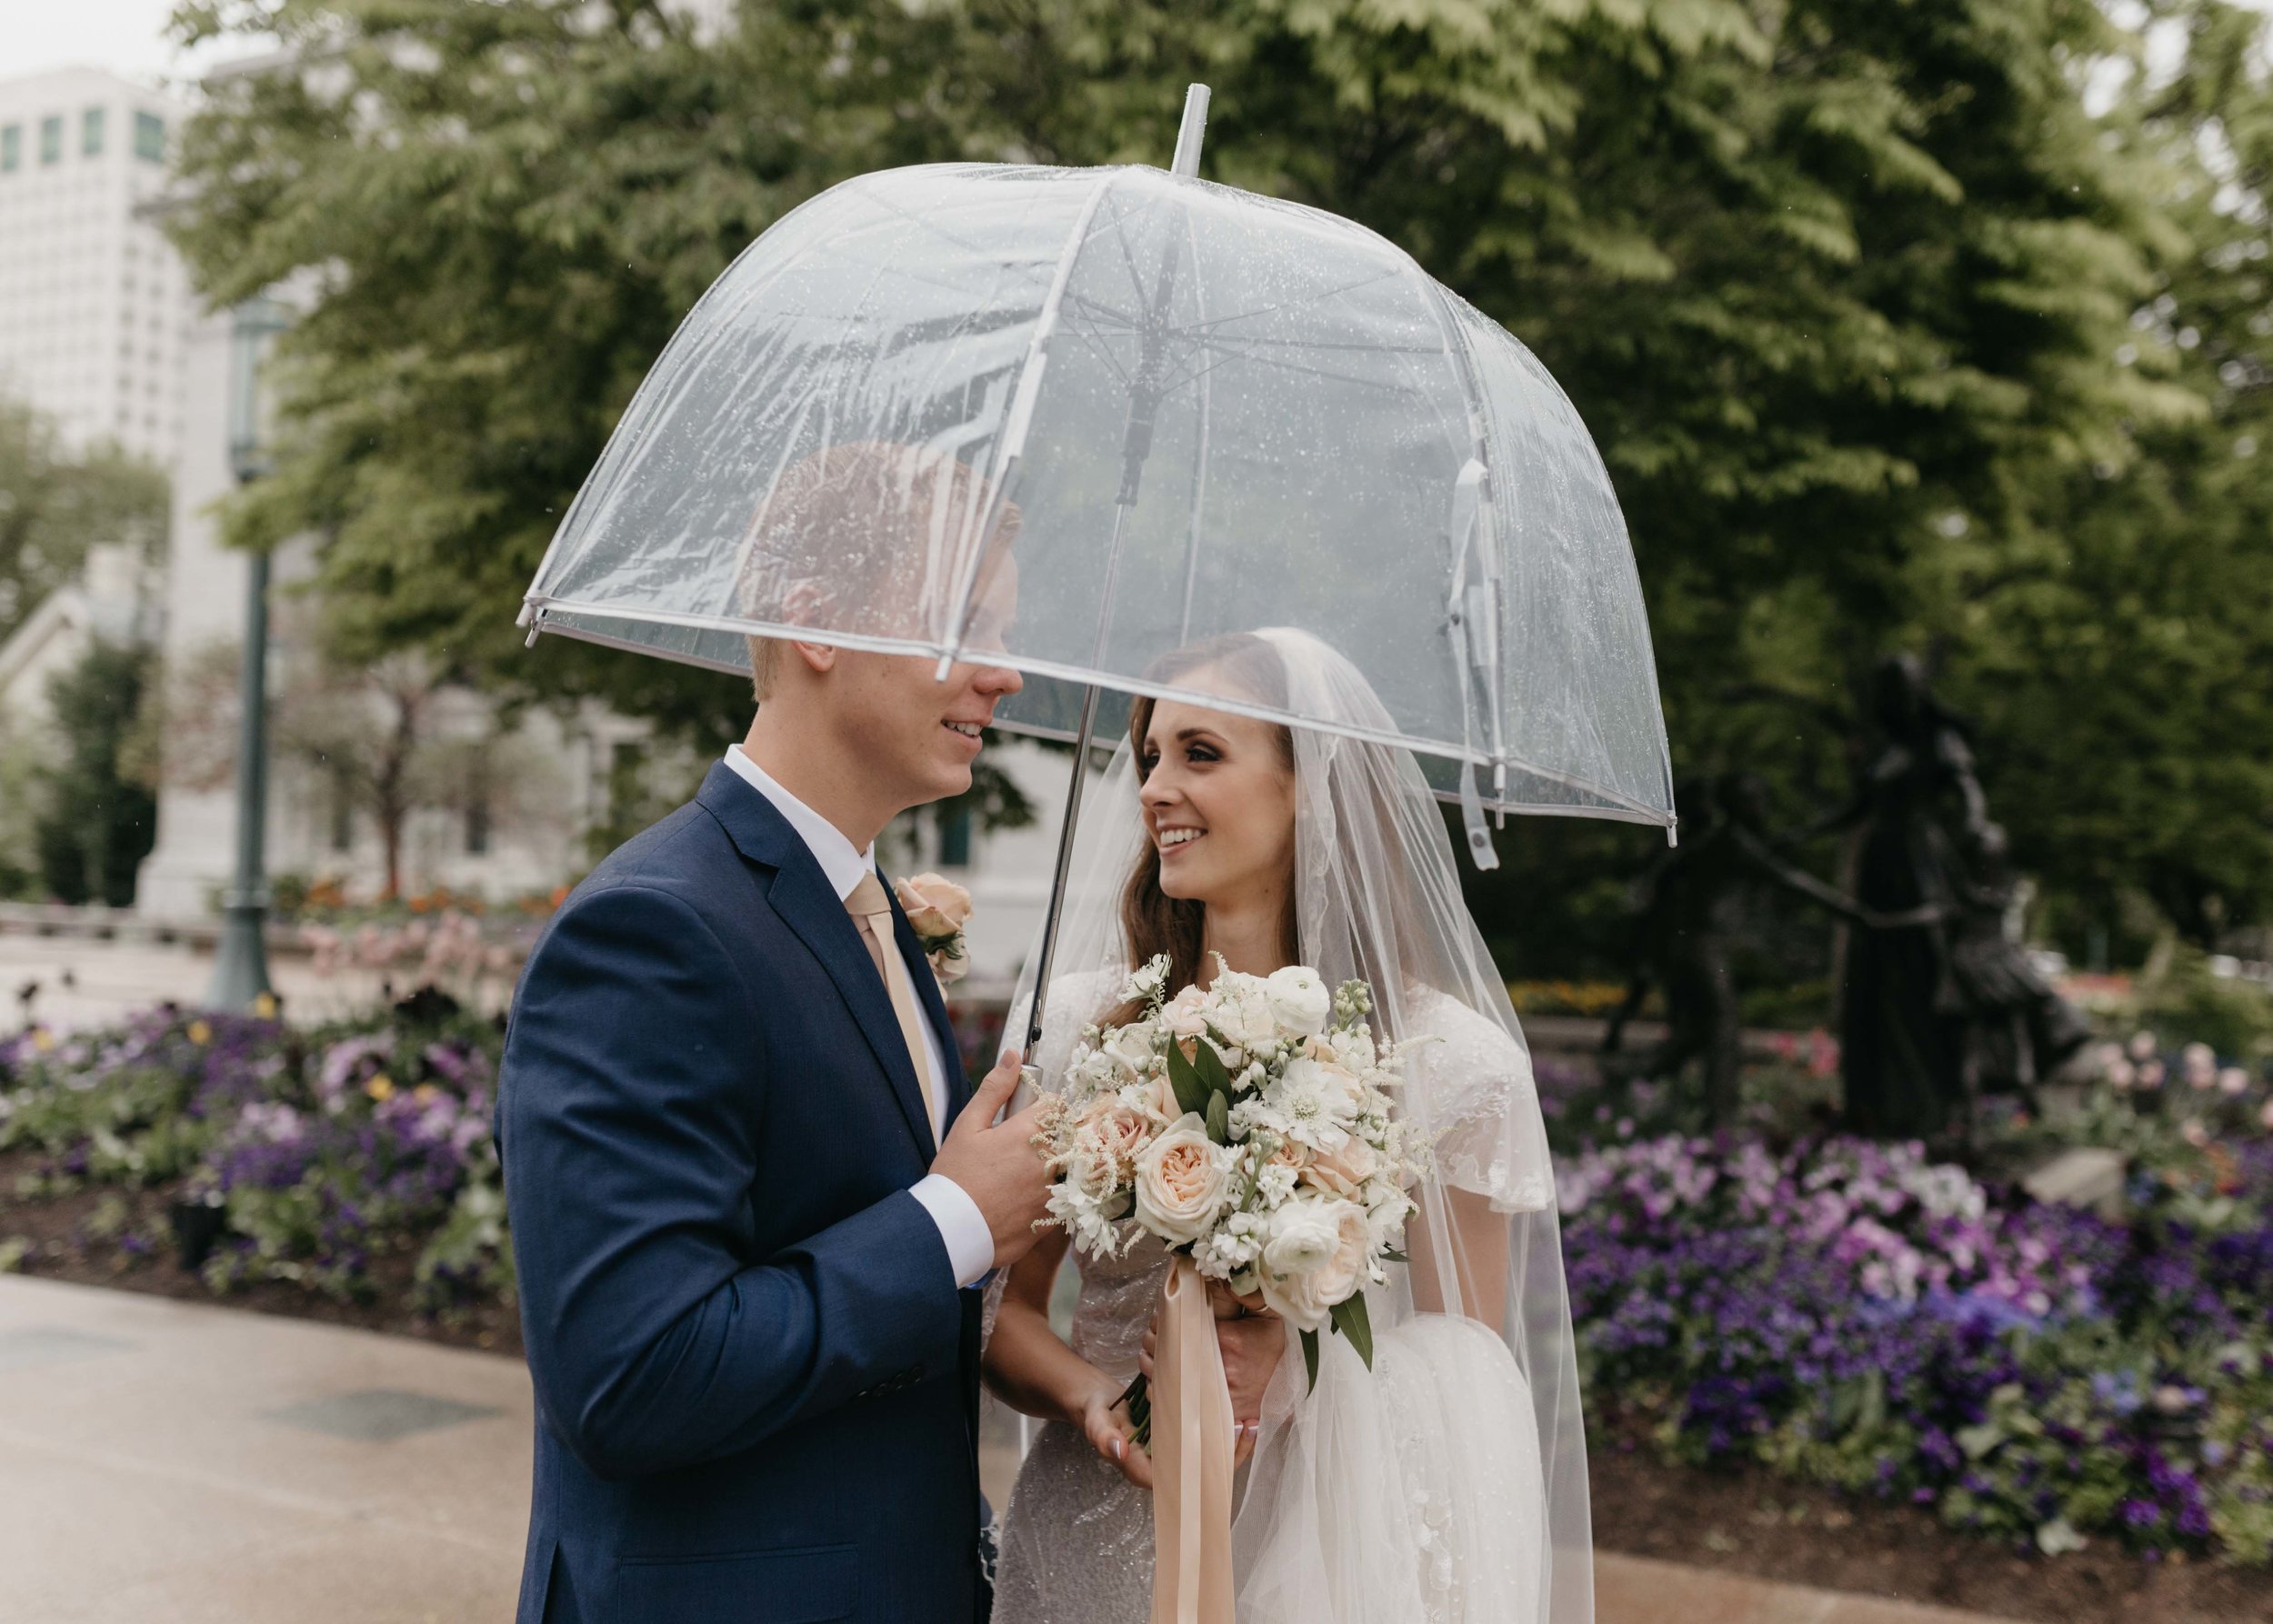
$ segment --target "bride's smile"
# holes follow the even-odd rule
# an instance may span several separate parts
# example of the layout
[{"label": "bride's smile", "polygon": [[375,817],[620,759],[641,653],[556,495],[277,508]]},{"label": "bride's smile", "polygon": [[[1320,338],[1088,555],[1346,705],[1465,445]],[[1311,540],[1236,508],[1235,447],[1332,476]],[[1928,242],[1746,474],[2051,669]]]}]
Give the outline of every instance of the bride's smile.
[{"label": "bride's smile", "polygon": [[1158,855],[1161,891],[1167,897],[1222,906],[1281,895],[1293,850],[1293,790],[1285,731],[1276,725],[1167,699],[1155,705],[1137,763],[1144,780],[1141,799],[1146,829]]}]

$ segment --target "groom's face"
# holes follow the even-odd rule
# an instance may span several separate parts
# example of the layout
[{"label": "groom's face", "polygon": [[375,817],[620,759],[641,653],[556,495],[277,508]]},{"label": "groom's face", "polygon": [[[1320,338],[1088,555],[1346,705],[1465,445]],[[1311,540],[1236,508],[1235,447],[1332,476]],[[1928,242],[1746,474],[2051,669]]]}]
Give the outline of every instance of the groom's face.
[{"label": "groom's face", "polygon": [[[838,652],[832,688],[838,724],[901,807],[911,807],[958,795],[969,789],[982,729],[992,725],[997,702],[1021,690],[1023,680],[1014,669],[976,662],[956,664],[944,681],[936,680],[934,658],[845,650]],[[1007,547],[1002,547],[976,588],[967,647],[977,652],[1000,651],[1016,610],[1018,566]]]}]

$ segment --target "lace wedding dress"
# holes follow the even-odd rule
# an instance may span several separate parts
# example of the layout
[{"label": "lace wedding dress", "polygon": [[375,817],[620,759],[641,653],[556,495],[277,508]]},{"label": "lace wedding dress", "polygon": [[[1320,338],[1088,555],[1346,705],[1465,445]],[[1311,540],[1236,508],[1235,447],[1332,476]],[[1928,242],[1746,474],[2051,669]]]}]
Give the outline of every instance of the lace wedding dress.
[{"label": "lace wedding dress", "polygon": [[[1532,1392],[1507,1346],[1489,1328],[1467,1318],[1429,1314],[1384,1316],[1370,1373],[1342,1338],[1326,1338],[1317,1390],[1304,1394],[1303,1359],[1291,1345],[1266,1401],[1267,1436],[1237,1487],[1237,1612],[1242,1624],[1532,1624],[1541,1619],[1546,1527],[1540,1443]],[[1042,1427],[1020,1470],[1002,1529],[994,1624],[1142,1624],[1149,1614],[1153,1575],[1152,1499],[1090,1447],[1078,1428],[1055,1421]],[[1437,1145],[1438,1166],[1527,1210],[1545,1202],[1544,1166],[1517,1170],[1487,1162],[1511,1082],[1531,1105],[1528,1059],[1498,1027],[1437,994],[1413,1003],[1433,1037],[1430,1068],[1440,1078],[1467,1078],[1472,1124],[1455,1123]],[[1170,1261],[1164,1246],[1147,1235],[1116,1259],[1084,1258],[1070,1339],[1074,1351],[1117,1380],[1130,1379]],[[1070,977],[1052,993],[1059,1009],[1095,1009],[1116,990],[1104,977]],[[1062,1074],[1071,1051],[1070,1026],[1053,1021],[1037,1060],[1045,1085]]]}]

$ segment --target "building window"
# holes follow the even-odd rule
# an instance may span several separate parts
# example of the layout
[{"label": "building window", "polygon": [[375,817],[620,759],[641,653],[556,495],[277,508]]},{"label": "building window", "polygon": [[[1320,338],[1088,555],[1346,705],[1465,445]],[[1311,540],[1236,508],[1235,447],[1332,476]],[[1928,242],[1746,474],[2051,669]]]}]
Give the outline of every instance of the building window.
[{"label": "building window", "polygon": [[164,163],[165,155],[165,132],[164,120],[157,115],[145,112],[137,112],[135,116],[134,152],[138,158],[155,163]]},{"label": "building window", "polygon": [[63,148],[63,118],[59,115],[52,115],[42,120],[40,129],[40,160],[43,165],[52,165],[61,161]]},{"label": "building window", "polygon": [[105,121],[105,109],[97,106],[84,110],[82,117],[82,153],[85,157],[100,155],[104,148]]},{"label": "building window", "polygon": [[12,124],[0,128],[0,172],[13,172],[20,166],[22,155],[22,126]]}]

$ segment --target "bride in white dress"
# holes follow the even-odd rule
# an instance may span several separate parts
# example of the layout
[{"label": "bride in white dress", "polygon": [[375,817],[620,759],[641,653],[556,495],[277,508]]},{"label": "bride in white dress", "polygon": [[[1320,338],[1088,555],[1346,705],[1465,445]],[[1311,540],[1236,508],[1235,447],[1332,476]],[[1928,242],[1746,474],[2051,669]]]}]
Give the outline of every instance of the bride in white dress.
[{"label": "bride in white dress", "polygon": [[[1307,962],[1331,985],[1359,976],[1375,988],[1377,1035],[1433,1039],[1409,1053],[1402,1109],[1434,1143],[1434,1174],[1417,1189],[1405,1265],[1367,1295],[1377,1348],[1370,1373],[1343,1338],[1326,1336],[1314,1391],[1277,1321],[1218,1297],[1219,1332],[1238,1426],[1234,1556],[1238,1624],[1591,1624],[1592,1586],[1583,1429],[1547,1154],[1527,1053],[1504,987],[1461,900],[1450,842],[1417,763],[1402,748],[1276,723],[1242,711],[1327,718],[1387,737],[1391,719],[1352,665],[1308,634],[1277,629],[1216,639],[1172,657],[1154,677],[1221,697],[1222,708],[1143,700],[1083,831],[1036,1067],[1045,1089],[1061,1078],[1080,1028],[1131,1014],[1113,1007],[1131,966],[1168,952],[1171,988],[1212,978],[1216,959],[1254,974]],[[1050,1328],[1047,1302],[1066,1245],[1055,1231],[993,1287],[984,1370],[997,1398],[1046,1422],[1022,1467],[1003,1523],[995,1624],[1139,1624],[1152,1613],[1153,1529],[1149,1465],[1117,1400],[1138,1368],[1169,1258],[1148,1237],[1116,1260],[1084,1259],[1069,1346]]]}]

